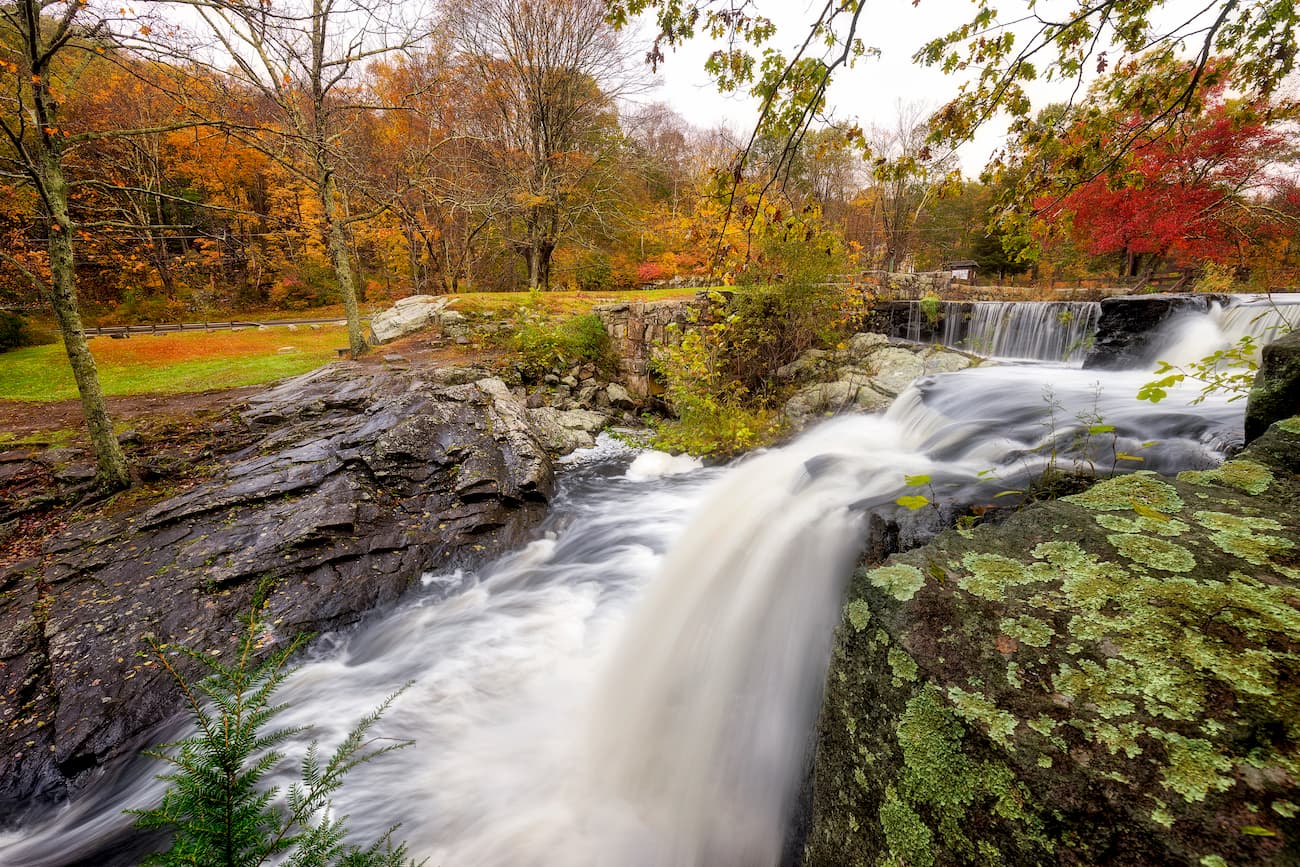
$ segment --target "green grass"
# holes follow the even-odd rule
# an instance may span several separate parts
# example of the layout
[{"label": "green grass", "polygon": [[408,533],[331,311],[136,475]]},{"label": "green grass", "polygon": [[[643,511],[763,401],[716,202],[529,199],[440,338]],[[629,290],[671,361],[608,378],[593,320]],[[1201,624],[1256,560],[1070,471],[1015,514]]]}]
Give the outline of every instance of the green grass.
[{"label": "green grass", "polygon": [[[315,331],[290,332],[285,330],[138,335],[126,340],[96,339],[90,343],[98,365],[101,384],[106,395],[175,394],[261,384],[312,370],[336,358],[335,348],[347,345],[346,329],[331,327]],[[78,397],[74,380],[62,344],[22,348],[0,354],[0,399],[31,401],[55,401]],[[294,352],[280,353],[282,347],[294,347]]]}]

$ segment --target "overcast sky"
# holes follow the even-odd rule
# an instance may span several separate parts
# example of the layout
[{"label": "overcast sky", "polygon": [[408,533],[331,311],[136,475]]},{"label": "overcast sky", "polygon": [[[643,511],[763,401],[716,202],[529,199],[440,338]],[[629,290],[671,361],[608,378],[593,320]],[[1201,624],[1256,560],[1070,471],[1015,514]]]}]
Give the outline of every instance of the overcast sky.
[{"label": "overcast sky", "polygon": [[[897,103],[920,102],[933,111],[951,98],[961,80],[933,68],[914,65],[911,58],[924,43],[968,21],[977,10],[972,0],[919,0],[915,7],[911,0],[869,0],[858,33],[868,47],[879,49],[881,56],[861,58],[852,70],[839,70],[829,93],[829,106],[836,119],[888,126],[897,113]],[[700,38],[669,55],[659,74],[661,85],[640,99],[665,102],[694,125],[707,128],[723,124],[740,132],[751,129],[756,116],[756,102],[748,97],[719,95],[702,68],[714,44]],[[760,9],[779,26],[774,43],[787,51],[806,37],[808,23],[816,14],[809,0],[760,0]],[[1005,138],[1005,118],[986,125],[972,142],[958,152],[966,174],[975,175]],[[1036,107],[1068,98],[1073,87],[1060,82],[1053,84],[1034,83],[1028,89]],[[1167,12],[1173,14],[1194,8],[1198,13],[1204,5],[1184,0],[1171,0]],[[1024,15],[1024,8],[1013,1],[1002,4],[1005,20]],[[1040,10],[1061,4],[1046,0],[1038,5]],[[641,30],[652,35],[653,23],[645,23]],[[1029,36],[1021,27],[1018,34],[1022,42]],[[825,0],[817,0],[818,10]]]}]

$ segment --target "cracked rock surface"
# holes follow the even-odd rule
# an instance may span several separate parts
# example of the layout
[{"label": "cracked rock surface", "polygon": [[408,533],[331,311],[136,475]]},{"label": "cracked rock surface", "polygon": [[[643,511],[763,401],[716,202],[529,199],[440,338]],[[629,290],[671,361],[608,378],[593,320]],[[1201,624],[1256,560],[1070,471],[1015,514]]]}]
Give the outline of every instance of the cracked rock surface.
[{"label": "cracked rock surface", "polygon": [[139,746],[151,728],[179,709],[179,694],[170,677],[145,655],[147,636],[212,652],[233,647],[258,585],[272,580],[266,616],[276,640],[347,625],[375,607],[391,603],[423,573],[469,564],[522,540],[529,526],[543,515],[554,484],[551,462],[524,405],[500,380],[447,376],[445,371],[406,372],[342,362],[283,383],[252,398],[243,413],[244,425],[268,431],[252,446],[226,457],[212,479],[162,502],[71,526],[35,557],[0,572],[0,816],[18,817],[24,807],[63,798],[95,767]]}]

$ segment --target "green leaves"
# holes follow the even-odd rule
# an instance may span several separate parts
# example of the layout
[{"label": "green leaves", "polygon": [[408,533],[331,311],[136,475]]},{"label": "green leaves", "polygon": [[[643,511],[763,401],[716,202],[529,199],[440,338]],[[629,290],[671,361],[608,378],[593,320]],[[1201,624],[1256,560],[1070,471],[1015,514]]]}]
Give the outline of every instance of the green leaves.
[{"label": "green leaves", "polygon": [[919,510],[932,502],[926,496],[920,495],[912,495],[910,496],[902,496],[894,500],[897,504],[913,511]]},{"label": "green leaves", "polygon": [[[172,770],[158,777],[170,784],[157,807],[132,811],[140,828],[173,832],[172,846],[145,859],[147,864],[217,867],[250,867],[270,863],[318,867],[342,865],[399,867],[410,863],[403,845],[392,845],[391,830],[365,850],[345,843],[345,819],[332,816],[331,799],[348,771],[387,753],[410,745],[411,741],[388,741],[376,747],[369,733],[401,691],[389,696],[377,709],[361,719],[324,763],[314,742],[300,765],[301,782],[291,785],[282,804],[277,787],[261,787],[265,777],[285,760],[280,746],[305,729],[293,727],[267,728],[285,705],[272,703],[272,695],[290,673],[285,663],[305,640],[301,635],[272,652],[260,663],[256,661],[264,635],[257,617],[251,614],[235,661],[229,665],[208,653],[150,641],[151,650],[183,690],[197,733],[146,752],[170,765]],[[173,664],[178,656],[197,662],[211,674],[194,685]]]}]

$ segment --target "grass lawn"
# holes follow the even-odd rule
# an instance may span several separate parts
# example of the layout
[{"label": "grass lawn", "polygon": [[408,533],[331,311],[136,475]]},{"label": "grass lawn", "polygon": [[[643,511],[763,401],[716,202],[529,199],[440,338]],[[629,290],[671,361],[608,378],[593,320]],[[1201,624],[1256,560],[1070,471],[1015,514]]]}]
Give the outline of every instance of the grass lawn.
[{"label": "grass lawn", "polygon": [[[285,329],[178,333],[161,335],[136,335],[122,341],[99,337],[89,342],[98,366],[101,384],[106,395],[171,394],[254,385],[310,371],[337,357],[335,349],[347,345],[346,329],[327,325],[316,331],[306,329],[292,332]],[[53,401],[78,397],[73,377],[62,343],[0,352],[0,400]],[[277,351],[292,346],[293,352]]]}]

